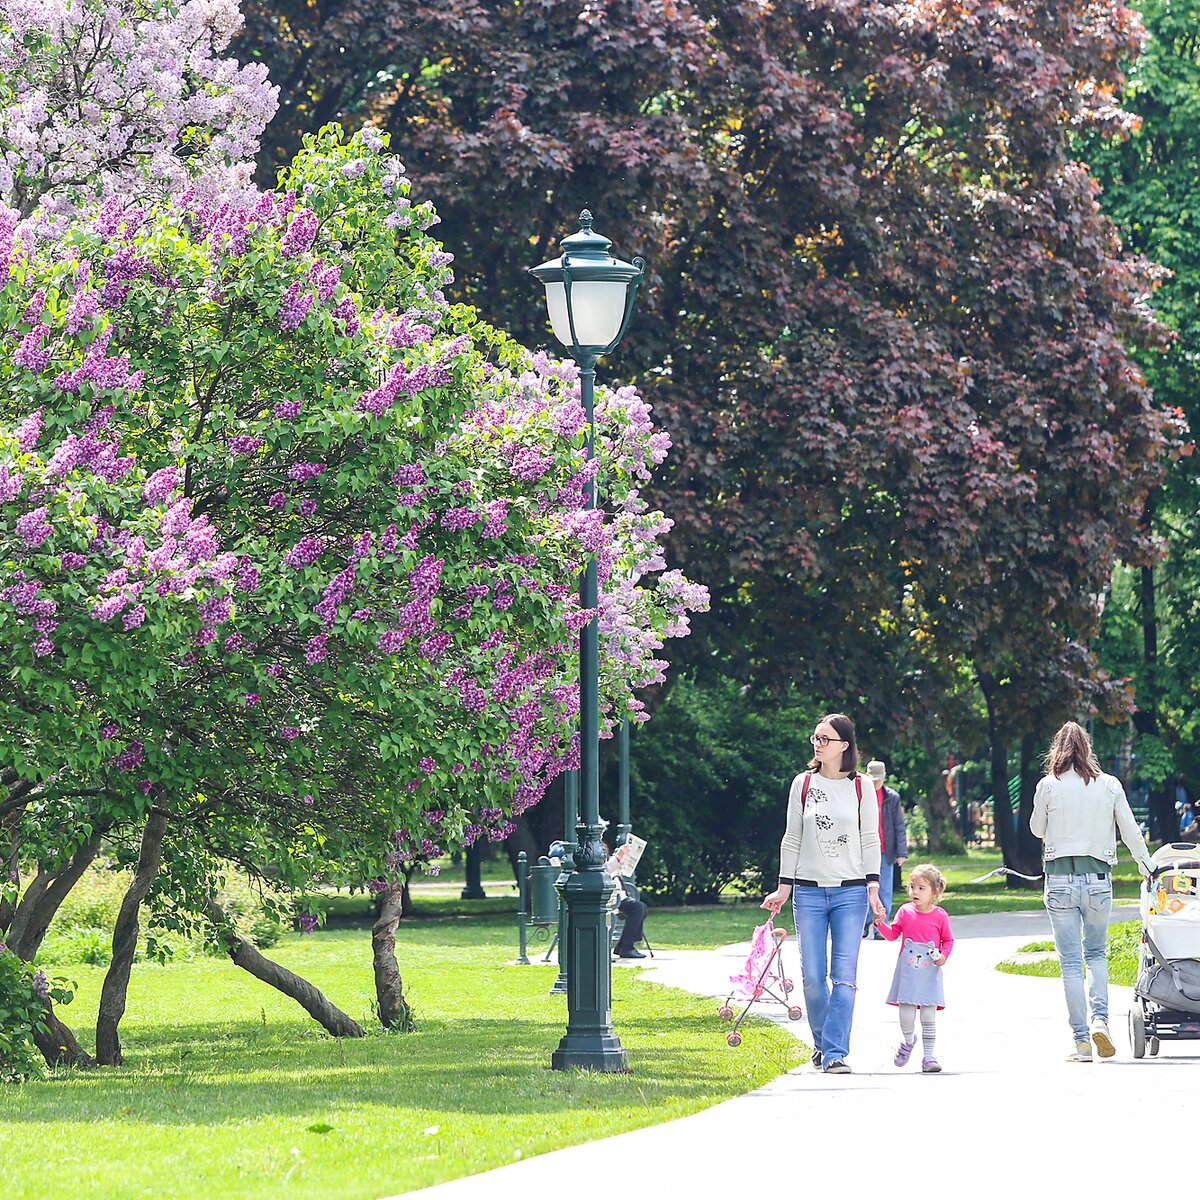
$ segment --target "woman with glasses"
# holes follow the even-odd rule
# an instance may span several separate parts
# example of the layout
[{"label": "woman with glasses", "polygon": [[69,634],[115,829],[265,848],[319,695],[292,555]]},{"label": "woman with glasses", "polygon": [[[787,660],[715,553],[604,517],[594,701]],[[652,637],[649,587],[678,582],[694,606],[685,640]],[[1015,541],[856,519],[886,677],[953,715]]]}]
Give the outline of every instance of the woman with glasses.
[{"label": "woman with glasses", "polygon": [[830,1073],[849,1073],[847,1059],[855,999],[858,956],[868,905],[875,916],[885,916],[879,897],[880,846],[878,805],[874,787],[857,772],[858,755],[853,722],[843,714],[829,714],[818,722],[810,739],[814,752],[807,771],[794,779],[789,794],[786,829],[782,842],[779,885],[760,906],[776,914],[791,897],[802,958],[803,987],[814,1046],[812,1065]]}]

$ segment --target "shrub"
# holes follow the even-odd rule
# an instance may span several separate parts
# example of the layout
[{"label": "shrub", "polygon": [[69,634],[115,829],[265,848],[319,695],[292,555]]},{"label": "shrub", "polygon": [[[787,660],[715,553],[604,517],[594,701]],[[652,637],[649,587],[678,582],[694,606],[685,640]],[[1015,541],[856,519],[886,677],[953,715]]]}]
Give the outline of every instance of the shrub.
[{"label": "shrub", "polygon": [[0,942],[0,1083],[22,1082],[28,1079],[45,1077],[45,1064],[34,1040],[34,1029],[45,1029],[43,999],[49,999],[61,1005],[71,1002],[74,986],[61,979],[49,980],[42,971],[23,961]]}]

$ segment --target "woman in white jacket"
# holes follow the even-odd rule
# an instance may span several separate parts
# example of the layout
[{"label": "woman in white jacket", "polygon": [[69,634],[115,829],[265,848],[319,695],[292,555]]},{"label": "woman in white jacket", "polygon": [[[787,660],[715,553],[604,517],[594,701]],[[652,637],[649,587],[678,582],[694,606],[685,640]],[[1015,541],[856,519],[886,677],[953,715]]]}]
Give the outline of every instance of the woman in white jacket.
[{"label": "woman in white jacket", "polygon": [[[1151,871],[1150,855],[1118,779],[1102,772],[1087,732],[1075,722],[1066,722],[1055,736],[1044,761],[1047,773],[1039,783],[1030,820],[1031,831],[1044,842],[1045,903],[1052,925],[1075,1048],[1068,1061],[1091,1061],[1093,1041],[1100,1057],[1110,1057],[1116,1052],[1108,1028],[1107,932],[1112,901],[1112,869],[1116,862],[1116,831],[1145,875]],[[1084,990],[1084,962],[1088,976],[1087,999]],[[1092,1014],[1088,1025],[1088,1001]]]}]

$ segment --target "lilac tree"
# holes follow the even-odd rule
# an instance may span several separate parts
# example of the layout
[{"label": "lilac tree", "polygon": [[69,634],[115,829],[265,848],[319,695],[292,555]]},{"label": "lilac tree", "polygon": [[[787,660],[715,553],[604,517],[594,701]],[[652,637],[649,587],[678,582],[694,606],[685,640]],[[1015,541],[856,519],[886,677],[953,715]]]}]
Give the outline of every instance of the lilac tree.
[{"label": "lilac tree", "polygon": [[[334,129],[310,140],[277,191],[240,204],[192,192],[150,210],[111,199],[94,215],[76,218],[52,252],[15,238],[16,214],[0,226],[0,325],[12,330],[0,360],[1,405],[11,427],[40,423],[69,493],[101,454],[85,438],[135,447],[146,507],[180,494],[157,518],[161,534],[93,535],[73,573],[42,566],[37,595],[65,611],[79,570],[103,572],[87,624],[38,629],[35,611],[12,614],[24,623],[13,703],[24,731],[20,746],[0,748],[0,770],[21,781],[5,805],[16,858],[46,846],[48,877],[87,857],[85,843],[48,845],[46,830],[74,827],[140,841],[131,921],[143,896],[173,912],[201,912],[223,929],[236,962],[265,971],[213,906],[211,878],[223,858],[298,887],[334,865],[349,882],[394,879],[405,864],[480,837],[499,838],[574,758],[575,656],[581,624],[599,619],[607,652],[601,684],[606,726],[643,715],[636,691],[662,678],[661,641],[687,632],[687,612],[706,605],[705,593],[665,566],[658,543],[671,524],[638,494],[669,446],[632,388],[600,393],[598,459],[587,462],[576,367],[528,352],[444,297],[451,257],[426,232],[437,219],[429,204],[413,204],[400,164],[370,130],[345,142]],[[172,562],[193,538],[213,559],[169,567],[190,579],[168,625],[151,617],[141,563]],[[21,490],[1,512],[0,545],[25,584],[36,575],[29,542],[43,498]],[[60,740],[45,737],[47,679],[72,690],[74,736],[92,757],[64,763]],[[576,582],[583,560],[597,553],[604,595],[598,615],[578,609]],[[336,1032],[354,1031],[303,991],[292,976],[291,993]],[[582,485],[599,469],[606,509],[586,512]],[[398,974],[383,961],[390,1011],[404,1011]],[[27,951],[52,904],[49,883],[30,937],[18,943]],[[62,555],[57,524],[36,549]],[[109,670],[109,656],[138,668]]]},{"label": "lilac tree", "polygon": [[159,197],[180,192],[196,179],[214,194],[246,190],[260,134],[275,113],[277,89],[267,83],[265,66],[241,64],[221,54],[242,23],[236,0],[188,0],[180,5],[163,0],[0,0],[0,198],[26,218],[34,214],[60,232],[74,206],[110,194]]}]

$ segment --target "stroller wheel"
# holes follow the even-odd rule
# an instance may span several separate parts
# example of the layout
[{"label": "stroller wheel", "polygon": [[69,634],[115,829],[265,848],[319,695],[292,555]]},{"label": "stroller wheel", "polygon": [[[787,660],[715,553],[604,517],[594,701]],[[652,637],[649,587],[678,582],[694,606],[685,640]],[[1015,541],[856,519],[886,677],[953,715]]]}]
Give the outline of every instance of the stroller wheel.
[{"label": "stroller wheel", "polygon": [[732,1008],[728,1005],[723,1005],[718,1010],[718,1015],[721,1020],[727,1021],[732,1019],[734,1014]]},{"label": "stroller wheel", "polygon": [[790,1020],[795,1021],[802,1019],[803,1014],[802,1007],[795,1005],[788,1008],[788,1016]]},{"label": "stroller wheel", "polygon": [[736,1047],[740,1045],[742,1040],[740,1033],[735,1030],[727,1034],[727,1042],[730,1047]]},{"label": "stroller wheel", "polygon": [[1157,1056],[1160,1048],[1160,1040],[1157,1036],[1148,1038],[1148,1049],[1151,1056]]},{"label": "stroller wheel", "polygon": [[784,993],[787,994],[794,990],[794,982],[790,979],[784,979],[782,986]]},{"label": "stroller wheel", "polygon": [[1135,1059],[1140,1059],[1144,1057],[1146,1052],[1146,1041],[1145,1026],[1140,1005],[1129,1011],[1129,1033],[1132,1052]]}]

